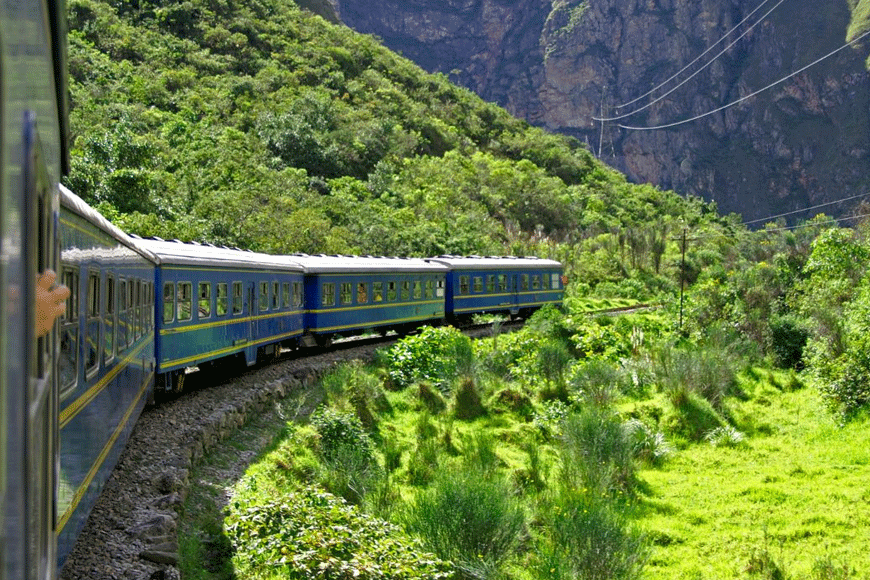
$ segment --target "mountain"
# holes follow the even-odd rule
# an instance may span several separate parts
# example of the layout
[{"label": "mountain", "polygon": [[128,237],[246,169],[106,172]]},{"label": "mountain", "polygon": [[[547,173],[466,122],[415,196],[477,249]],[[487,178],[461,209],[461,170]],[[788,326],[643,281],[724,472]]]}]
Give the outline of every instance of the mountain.
[{"label": "mountain", "polygon": [[[381,0],[320,0],[322,12],[361,32],[379,36],[385,44],[430,71],[437,71],[533,124],[580,139],[606,163],[624,172],[633,182],[648,183],[715,201],[722,212],[739,212],[748,221],[870,192],[870,78],[865,61],[870,43],[867,39],[843,50],[756,96],[748,96],[830,53],[870,28],[870,0],[605,0]],[[727,108],[692,122],[657,130],[628,130],[618,125],[645,127],[664,125],[702,115],[722,107]],[[594,119],[640,110],[637,114],[603,125]],[[824,207],[829,214],[841,215],[852,209],[848,203]],[[664,82],[662,89],[640,98]]]}]

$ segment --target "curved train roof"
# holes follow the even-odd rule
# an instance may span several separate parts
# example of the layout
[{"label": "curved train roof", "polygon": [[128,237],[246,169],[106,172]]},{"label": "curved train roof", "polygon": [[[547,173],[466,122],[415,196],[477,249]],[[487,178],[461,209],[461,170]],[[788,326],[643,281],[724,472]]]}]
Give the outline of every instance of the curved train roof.
[{"label": "curved train roof", "polygon": [[63,207],[81,217],[91,224],[112,237],[125,246],[131,249],[153,263],[157,263],[158,259],[155,254],[138,245],[134,239],[119,228],[115,226],[78,196],[64,186],[60,184],[60,202]]},{"label": "curved train roof", "polygon": [[562,268],[562,264],[557,261],[535,257],[463,256],[443,255],[426,259],[427,261],[446,265],[452,270],[520,270],[546,268]]},{"label": "curved train roof", "polygon": [[302,272],[302,266],[286,260],[281,256],[275,256],[267,254],[194,242],[187,243],[176,240],[169,241],[158,238],[141,238],[137,236],[132,236],[134,243],[157,256],[161,265],[173,264],[191,266],[225,267],[240,268],[263,268],[287,271]]},{"label": "curved train roof", "polygon": [[430,263],[423,259],[413,258],[361,256],[295,254],[285,257],[289,261],[296,262],[304,267],[306,273],[343,273],[366,272],[432,273],[446,272],[447,268],[440,264]]}]

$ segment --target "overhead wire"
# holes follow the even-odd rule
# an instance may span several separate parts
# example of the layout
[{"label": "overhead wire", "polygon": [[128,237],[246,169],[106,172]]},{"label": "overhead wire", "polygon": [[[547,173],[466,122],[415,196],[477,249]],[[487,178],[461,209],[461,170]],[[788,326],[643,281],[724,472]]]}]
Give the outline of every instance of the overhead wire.
[{"label": "overhead wire", "polygon": [[718,40],[685,66],[670,77],[647,92],[640,96],[632,100],[622,104],[614,106],[615,109],[623,108],[633,104],[638,101],[648,96],[677,77],[684,72],[718,45],[722,42],[749,19],[770,0],[765,0],[754,9],[742,20],[728,31]]},{"label": "overhead wire", "polygon": [[780,0],[757,21],[748,28],[709,61],[682,81],[660,96],[639,108],[624,114],[606,118],[599,118],[593,117],[593,120],[601,122],[608,122],[623,119],[634,115],[642,111],[659,102],[674,92],[715,62],[720,56],[726,52],[754,28],[758,24],[763,21],[772,12],[786,0]]},{"label": "overhead wire", "polygon": [[736,105],[788,80],[841,51],[856,43],[870,35],[870,29],[858,37],[836,49],[824,56],[782,78],[756,91],[720,107],[699,115],[683,120],[661,125],[645,127],[618,125],[622,129],[638,131],[645,131],[669,128],[692,122],[716,113]]},{"label": "overhead wire", "polygon": [[810,211],[827,206],[845,202],[864,197],[870,196],[870,192],[865,192],[865,193],[848,197],[833,201],[820,204],[810,207],[779,214],[747,221],[743,222],[743,225],[747,225],[760,222],[772,220],[782,217]]}]

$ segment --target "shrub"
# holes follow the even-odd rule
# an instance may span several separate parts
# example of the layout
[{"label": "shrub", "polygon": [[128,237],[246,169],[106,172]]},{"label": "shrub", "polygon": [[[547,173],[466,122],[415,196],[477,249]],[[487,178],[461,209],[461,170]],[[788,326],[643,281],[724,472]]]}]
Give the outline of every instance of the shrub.
[{"label": "shrub", "polygon": [[620,372],[614,363],[599,359],[593,359],[574,366],[570,379],[570,384],[573,397],[584,403],[602,407],[606,407],[612,404],[619,394],[619,384],[621,380]]},{"label": "shrub", "polygon": [[319,470],[318,479],[325,489],[353,504],[360,505],[371,491],[378,488],[384,478],[384,472],[373,458],[370,450],[343,444],[331,453],[329,457],[323,459]]},{"label": "shrub", "polygon": [[745,443],[743,433],[728,425],[714,428],[703,437],[712,445],[717,447],[721,446],[728,447],[737,447]]},{"label": "shrub", "polygon": [[372,579],[433,580],[453,578],[450,564],[422,551],[419,543],[407,537],[394,525],[362,514],[358,509],[329,494],[310,487],[262,505],[243,504],[237,501],[233,503],[226,521],[226,533],[235,550],[235,558],[240,576],[250,578],[272,578],[283,570],[289,578],[324,580],[354,578],[362,580]]},{"label": "shrub", "polygon": [[652,430],[644,423],[636,419],[632,419],[627,422],[624,427],[628,438],[631,443],[634,455],[637,459],[644,462],[649,465],[660,465],[673,451],[672,447],[667,443],[663,434]]},{"label": "shrub", "polygon": [[509,388],[505,388],[496,393],[491,403],[497,410],[506,410],[511,412],[526,421],[531,421],[534,415],[534,405],[530,397],[524,393],[514,389]]},{"label": "shrub", "polygon": [[513,491],[507,482],[498,478],[486,476],[473,470],[458,471],[444,470],[433,482],[410,506],[405,518],[407,531],[420,536],[425,546],[441,558],[453,561],[460,570],[473,577],[486,577],[498,569],[515,547],[525,524],[524,512],[514,497]]},{"label": "shrub", "polygon": [[536,560],[535,571],[538,578],[547,578],[597,580],[631,580],[639,578],[647,559],[649,551],[642,533],[629,525],[625,517],[605,499],[594,493],[584,493],[574,490],[563,490],[547,513],[547,526],[551,531],[551,536]]},{"label": "shrub", "polygon": [[327,460],[331,459],[345,448],[357,449],[372,461],[374,456],[374,446],[369,436],[364,429],[358,417],[348,413],[343,413],[327,407],[321,407],[312,415],[311,422],[320,437],[320,454]]},{"label": "shrub", "polygon": [[672,406],[672,411],[665,416],[664,420],[668,430],[672,433],[693,441],[700,441],[709,432],[724,425],[724,421],[713,407],[710,402],[694,392],[686,388],[670,391],[669,396]]},{"label": "shrub", "polygon": [[736,364],[733,358],[727,350],[715,347],[707,347],[690,350],[662,348],[658,353],[656,368],[657,381],[667,392],[679,394],[684,391],[691,391],[701,396],[716,408],[720,410],[725,396],[737,394]]},{"label": "shrub", "polygon": [[809,336],[808,331],[800,325],[794,317],[786,316],[780,316],[772,319],[770,323],[770,347],[775,363],[778,367],[799,370],[803,369],[803,351]]},{"label": "shrub", "polygon": [[464,377],[460,382],[459,386],[455,395],[454,408],[454,416],[461,420],[471,420],[486,415],[486,410],[483,404],[474,379],[470,377]]},{"label": "shrub", "polygon": [[433,388],[432,384],[427,381],[420,381],[418,385],[417,397],[430,414],[437,415],[447,408],[447,404],[440,392]]},{"label": "shrub", "polygon": [[438,328],[426,327],[419,334],[407,337],[397,342],[389,352],[389,373],[391,381],[400,389],[420,381],[428,381],[443,391],[447,390],[460,371],[466,372],[473,360],[473,351],[469,338],[453,327],[442,327]]}]

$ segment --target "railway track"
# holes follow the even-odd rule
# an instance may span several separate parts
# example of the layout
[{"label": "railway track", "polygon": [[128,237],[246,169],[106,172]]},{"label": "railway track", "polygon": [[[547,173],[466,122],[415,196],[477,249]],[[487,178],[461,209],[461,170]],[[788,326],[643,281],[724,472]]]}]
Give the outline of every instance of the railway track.
[{"label": "railway track", "polygon": [[[398,336],[354,338],[336,342],[330,350],[306,356],[285,352],[273,363],[257,367],[230,378],[220,378],[212,374],[191,373],[187,382],[189,391],[148,409],[142,414],[118,463],[61,573],[61,580],[156,580],[181,578],[176,567],[178,559],[177,526],[189,483],[190,472],[204,454],[254,416],[273,411],[277,403],[291,392],[312,388],[323,374],[340,362],[356,359],[370,360],[377,349],[395,342]],[[493,331],[491,323],[462,328],[471,337],[489,336]],[[522,320],[501,323],[499,332],[509,332],[522,326]],[[309,403],[316,405],[316,398]]]}]

